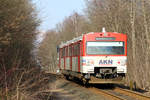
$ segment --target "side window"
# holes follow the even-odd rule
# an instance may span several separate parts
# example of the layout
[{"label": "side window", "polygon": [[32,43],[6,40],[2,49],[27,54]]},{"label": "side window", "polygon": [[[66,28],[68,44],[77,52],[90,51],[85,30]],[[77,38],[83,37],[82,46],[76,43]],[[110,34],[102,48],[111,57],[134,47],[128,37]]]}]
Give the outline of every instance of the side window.
[{"label": "side window", "polygon": [[62,50],[62,57],[65,57],[65,46]]},{"label": "side window", "polygon": [[73,56],[79,56],[80,54],[80,43],[78,43],[74,45],[74,49]]},{"label": "side window", "polygon": [[72,56],[72,45],[70,45],[69,48],[69,56]]},{"label": "side window", "polygon": [[78,47],[77,54],[79,57],[80,55],[80,43],[78,43],[77,47],[78,45],[77,49]]},{"label": "side window", "polygon": [[80,54],[82,57],[83,53],[83,45],[81,41],[80,46]]},{"label": "side window", "polygon": [[60,57],[63,58],[63,49],[61,47],[60,52]]},{"label": "side window", "polygon": [[66,55],[64,56],[68,57],[68,45],[65,49],[66,53]]},{"label": "side window", "polygon": [[77,44],[74,45],[73,56],[77,56]]}]

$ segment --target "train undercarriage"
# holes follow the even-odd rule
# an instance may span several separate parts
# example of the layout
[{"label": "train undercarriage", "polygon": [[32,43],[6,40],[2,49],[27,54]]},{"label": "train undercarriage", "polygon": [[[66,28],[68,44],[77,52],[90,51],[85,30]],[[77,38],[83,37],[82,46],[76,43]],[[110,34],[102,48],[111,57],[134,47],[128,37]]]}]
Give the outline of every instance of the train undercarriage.
[{"label": "train undercarriage", "polygon": [[115,67],[111,67],[113,68],[109,67],[110,68],[103,67],[95,67],[94,72],[95,73],[83,73],[75,72],[67,70],[62,70],[63,75],[68,79],[70,79],[77,78],[83,82],[83,84],[119,84],[123,83],[123,80],[125,76],[125,73],[117,73],[117,71]]}]

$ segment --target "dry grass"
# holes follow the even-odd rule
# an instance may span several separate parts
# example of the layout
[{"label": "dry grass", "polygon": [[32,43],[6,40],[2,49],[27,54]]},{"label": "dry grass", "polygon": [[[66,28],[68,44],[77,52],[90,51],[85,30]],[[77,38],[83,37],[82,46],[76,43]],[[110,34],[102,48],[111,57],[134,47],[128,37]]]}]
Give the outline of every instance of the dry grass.
[{"label": "dry grass", "polygon": [[[15,80],[10,81],[13,83],[11,84],[12,85],[8,84],[9,79],[8,79],[4,81],[5,85],[4,83],[5,86],[1,88],[0,93],[0,99],[3,100],[43,100],[43,96],[44,98],[44,100],[47,100],[47,98],[50,98],[51,94],[48,94],[48,96],[45,96],[45,92],[50,90],[49,86],[49,82],[50,83],[56,80],[56,76],[49,74],[46,73],[42,71],[38,71],[40,70],[36,68],[33,68],[27,71],[24,71],[20,73],[20,72],[15,71],[16,74],[13,76],[9,76]],[[9,85],[9,87],[7,86]]]}]

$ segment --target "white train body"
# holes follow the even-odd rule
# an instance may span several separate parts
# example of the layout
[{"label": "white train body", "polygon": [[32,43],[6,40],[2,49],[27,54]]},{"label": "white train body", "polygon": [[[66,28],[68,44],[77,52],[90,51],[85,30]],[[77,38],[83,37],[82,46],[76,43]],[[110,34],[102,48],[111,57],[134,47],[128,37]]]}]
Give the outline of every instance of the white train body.
[{"label": "white train body", "polygon": [[58,64],[59,68],[63,73],[63,74],[75,76],[82,76],[81,77],[86,79],[91,80],[91,76],[100,79],[114,79],[118,77],[125,77],[125,75],[127,72],[127,39],[126,35],[118,33],[87,33],[89,34],[85,34],[79,37],[62,44],[59,46],[59,50],[58,54],[59,54]]}]

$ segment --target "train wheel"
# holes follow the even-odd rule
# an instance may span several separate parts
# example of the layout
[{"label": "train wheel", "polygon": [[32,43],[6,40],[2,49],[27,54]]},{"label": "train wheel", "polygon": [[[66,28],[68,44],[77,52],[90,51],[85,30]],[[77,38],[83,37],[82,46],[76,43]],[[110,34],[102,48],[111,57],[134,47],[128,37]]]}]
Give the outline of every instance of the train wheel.
[{"label": "train wheel", "polygon": [[65,75],[66,80],[69,80],[69,76],[67,75]]},{"label": "train wheel", "polygon": [[89,83],[87,79],[83,78],[82,77],[82,82],[83,86],[88,87],[89,87]]}]

